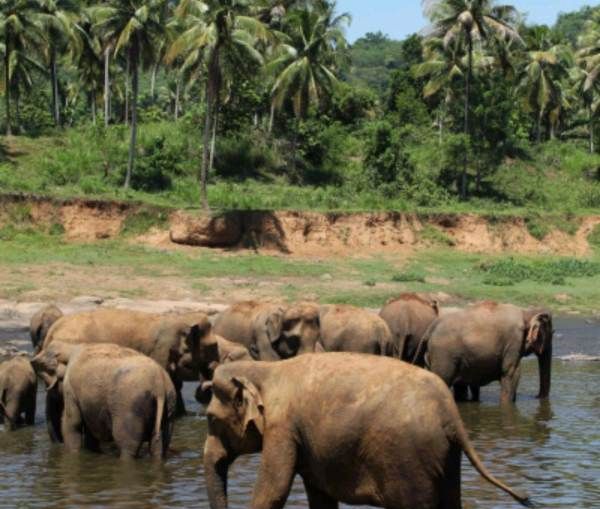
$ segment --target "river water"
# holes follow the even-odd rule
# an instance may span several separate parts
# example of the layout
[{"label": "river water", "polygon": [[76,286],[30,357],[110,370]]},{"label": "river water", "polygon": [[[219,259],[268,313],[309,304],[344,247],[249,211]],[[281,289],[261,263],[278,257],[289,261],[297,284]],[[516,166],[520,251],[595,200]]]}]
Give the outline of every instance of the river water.
[{"label": "river water", "polygon": [[[600,361],[600,324],[573,318],[556,320],[557,337],[555,341],[551,401],[542,404],[533,397],[537,390],[537,362],[528,359],[524,361],[518,402],[512,409],[499,408],[497,384],[481,389],[482,403],[461,403],[460,410],[476,448],[491,471],[514,487],[527,492],[541,508],[600,508]],[[35,427],[25,428],[13,433],[0,433],[0,507],[78,508],[83,507],[100,508],[110,506],[122,508],[208,508],[202,468],[202,449],[207,430],[205,418],[197,416],[187,417],[177,422],[172,442],[173,454],[162,464],[155,464],[148,458],[124,465],[112,454],[83,453],[76,455],[65,454],[60,446],[49,442],[44,422],[43,393],[40,386],[38,413]],[[503,493],[483,481],[465,458],[463,464],[463,499],[465,508],[501,509],[519,506]],[[248,507],[260,456],[239,458],[230,471],[230,508]],[[308,507],[301,483],[297,479],[286,507],[297,509]],[[186,384],[184,394],[190,411],[195,411],[199,408],[193,399],[193,384]],[[16,337],[25,338],[24,334],[0,330],[0,341]]]}]

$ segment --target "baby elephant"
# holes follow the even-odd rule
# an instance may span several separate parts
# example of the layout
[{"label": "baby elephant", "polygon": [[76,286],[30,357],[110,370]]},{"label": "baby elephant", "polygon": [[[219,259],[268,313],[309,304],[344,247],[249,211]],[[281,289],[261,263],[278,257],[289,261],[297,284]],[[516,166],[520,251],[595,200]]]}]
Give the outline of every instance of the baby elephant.
[{"label": "baby elephant", "polygon": [[52,377],[60,377],[60,370],[56,369],[59,360],[68,360],[62,383],[63,387],[64,405],[62,420],[62,432],[65,445],[70,451],[78,451],[82,446],[94,450],[100,450],[100,443],[114,440],[119,449],[122,458],[133,458],[139,456],[144,443],[149,443],[152,456],[159,459],[165,456],[171,438],[176,402],[175,388],[167,372],[153,360],[134,350],[113,344],[71,345],[56,341],[44,351],[43,358],[37,357],[37,368],[40,375],[52,384]]},{"label": "baby elephant", "polygon": [[0,423],[4,422],[6,429],[13,430],[24,424],[29,425],[34,424],[36,406],[37,378],[28,358],[23,356],[18,356],[0,363]]},{"label": "baby elephant", "polygon": [[442,380],[430,372],[391,358],[347,353],[306,354],[276,363],[241,361],[218,366],[213,381],[213,397],[207,409],[209,432],[204,451],[205,476],[211,509],[225,509],[227,505],[227,482],[228,468],[238,456],[262,451],[261,463],[250,507],[254,509],[276,509],[283,508],[296,473],[302,477],[311,509],[336,509],[339,502],[354,505],[368,505],[393,509],[459,509],[461,505],[461,456],[463,451],[471,463],[486,480],[506,492],[523,505],[529,501],[492,476],[481,462],[468,437],[452,395]]}]

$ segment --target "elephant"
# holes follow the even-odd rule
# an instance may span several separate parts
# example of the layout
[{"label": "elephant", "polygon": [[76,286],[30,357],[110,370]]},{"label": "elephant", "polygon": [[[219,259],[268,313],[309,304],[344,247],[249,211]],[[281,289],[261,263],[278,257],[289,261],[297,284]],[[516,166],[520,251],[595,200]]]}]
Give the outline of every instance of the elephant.
[{"label": "elephant", "polygon": [[[101,308],[96,310],[63,316],[52,325],[43,343],[42,351],[56,340],[72,344],[87,343],[112,343],[131,348],[152,358],[169,373],[176,388],[177,398],[177,415],[184,415],[186,412],[181,390],[184,381],[198,381],[202,370],[212,363],[218,360],[218,351],[215,340],[212,336],[212,326],[207,316],[203,313],[195,313],[163,315],[136,311],[110,308]],[[60,426],[57,421],[60,417],[60,394],[58,389],[47,392],[47,420],[51,437],[56,440],[60,440]]]},{"label": "elephant", "polygon": [[398,356],[398,352],[394,345],[389,327],[383,319],[370,311],[349,305],[321,305],[319,316],[320,324],[320,342],[326,352],[349,352],[366,353],[387,356]]},{"label": "elephant", "polygon": [[[114,441],[120,450],[120,457],[126,459],[138,457],[144,444],[149,442],[151,455],[155,458],[163,458],[166,454],[172,433],[176,404],[175,388],[168,373],[153,360],[135,350],[110,343],[94,344],[71,344],[55,341],[35,357],[36,370],[50,389],[61,380],[64,406],[61,428],[65,448],[70,451],[79,451],[82,447],[99,452],[101,442]],[[64,365],[66,360],[66,368],[60,370],[58,365]]]},{"label": "elephant", "polygon": [[272,361],[281,359],[279,354],[274,350],[273,345],[280,337],[285,307],[280,304],[265,302],[245,301],[234,304],[217,316],[213,329],[215,334],[233,342],[244,345],[256,360],[268,360]]},{"label": "elephant", "polygon": [[441,377],[448,385],[454,387],[456,399],[466,399],[467,386],[471,388],[473,401],[479,400],[479,388],[496,380],[501,383],[501,399],[503,403],[515,401],[520,374],[520,360],[533,353],[537,356],[540,380],[538,398],[547,399],[550,393],[553,331],[551,311],[543,309],[525,309],[509,304],[486,301],[471,305],[463,310],[438,318],[432,325],[422,340],[415,358],[415,363],[424,363],[425,367]]},{"label": "elephant", "polygon": [[385,321],[389,328],[400,359],[411,362],[420,342],[427,329],[439,315],[438,301],[425,299],[414,293],[405,293],[387,302],[378,315]]},{"label": "elephant", "polygon": [[28,358],[24,356],[17,356],[0,363],[0,422],[4,422],[5,428],[11,431],[22,425],[33,425],[35,420],[37,385],[37,378]]},{"label": "elephant", "polygon": [[489,482],[503,490],[523,505],[529,504],[529,499],[492,476],[481,462],[470,441],[451,393],[440,378],[427,371],[396,359],[349,353],[306,354],[279,362],[238,362],[221,365],[216,370],[212,383],[213,397],[207,409],[208,433],[204,448],[204,475],[211,509],[227,509],[227,471],[238,456],[263,452],[250,507],[254,509],[278,509],[284,506],[295,475],[299,474],[303,480],[311,509],[336,509],[339,503],[384,507],[388,509],[457,509],[461,507],[461,458],[463,450],[477,471]]},{"label": "elephant", "polygon": [[30,322],[30,333],[33,349],[36,354],[39,351],[49,330],[53,323],[60,319],[63,315],[62,311],[56,306],[52,304],[43,307],[34,314]]}]

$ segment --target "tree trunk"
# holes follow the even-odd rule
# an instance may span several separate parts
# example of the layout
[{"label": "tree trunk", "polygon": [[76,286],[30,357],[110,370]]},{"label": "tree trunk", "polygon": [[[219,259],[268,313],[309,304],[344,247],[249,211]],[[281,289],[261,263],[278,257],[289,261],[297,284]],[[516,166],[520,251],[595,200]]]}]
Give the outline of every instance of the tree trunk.
[{"label": "tree trunk", "polygon": [[51,61],[50,65],[51,69],[52,93],[52,103],[53,115],[55,127],[60,127],[60,104],[58,84],[57,70],[56,57],[56,50],[54,44],[51,48],[51,52],[50,57]]},{"label": "tree trunk", "polygon": [[174,106],[174,120],[177,121],[179,116],[179,112],[180,90],[180,81],[179,76],[176,81],[175,101]]},{"label": "tree trunk", "polygon": [[203,147],[202,164],[200,178],[200,194],[201,206],[204,210],[208,210],[207,189],[207,179],[208,169],[210,162],[210,146],[211,130],[213,123],[213,113],[214,101],[210,83],[210,76],[207,81],[205,122],[203,136]]},{"label": "tree trunk", "polygon": [[593,108],[592,104],[590,104],[589,107],[589,136],[590,152],[592,155],[595,151],[594,127]]},{"label": "tree trunk", "polygon": [[542,122],[544,113],[544,109],[542,108],[539,113],[537,123],[537,143],[540,144],[542,140]]},{"label": "tree trunk", "polygon": [[108,45],[104,53],[104,121],[105,127],[108,127],[110,122],[110,72],[109,68],[110,62],[110,48]]},{"label": "tree trunk", "polygon": [[126,178],[124,186],[126,189],[130,187],[134,163],[136,145],[137,135],[137,111],[138,89],[138,49],[137,40],[134,40],[131,51],[131,61],[130,65],[132,66],[132,97],[131,120],[131,134],[129,152],[127,171]]},{"label": "tree trunk", "polygon": [[214,161],[216,141],[216,137],[218,120],[219,113],[216,107],[213,116],[212,136],[211,139],[210,157],[209,166],[209,174],[212,172]]},{"label": "tree trunk", "polygon": [[[467,141],[469,137],[469,116],[470,96],[470,92],[472,72],[473,46],[472,38],[469,35],[468,40],[468,66],[466,78],[464,114],[464,131]],[[468,156],[467,150],[465,150],[463,164],[463,169],[461,179],[461,188],[460,192],[462,201],[467,199],[467,178]]]},{"label": "tree trunk", "polygon": [[17,80],[14,87],[15,91],[15,113],[16,131],[19,135],[23,132],[20,120],[20,97],[19,84]]},{"label": "tree trunk", "polygon": [[275,114],[275,107],[273,102],[272,102],[270,107],[270,111],[268,129],[268,133],[271,134],[273,129],[274,120]]},{"label": "tree trunk", "polygon": [[299,126],[299,120],[296,118],[294,122],[294,127],[292,141],[292,174],[295,175],[297,166],[296,164],[297,156],[297,141]]},{"label": "tree trunk", "polygon": [[9,74],[10,76],[10,55],[9,42],[8,29],[6,26],[5,41],[5,60],[4,65],[5,73],[5,93],[6,135],[11,137],[12,133],[11,127],[10,104],[10,93],[11,91]]},{"label": "tree trunk", "polygon": [[158,69],[158,62],[156,62],[153,66],[151,76],[151,80],[150,93],[152,102],[156,101],[155,100],[155,93],[156,77]]},{"label": "tree trunk", "polygon": [[125,90],[125,112],[124,119],[125,125],[129,125],[129,87],[130,69],[131,65],[129,51],[126,58],[126,67]]},{"label": "tree trunk", "polygon": [[93,125],[96,125],[96,99],[95,92],[91,92],[91,103],[92,121]]}]

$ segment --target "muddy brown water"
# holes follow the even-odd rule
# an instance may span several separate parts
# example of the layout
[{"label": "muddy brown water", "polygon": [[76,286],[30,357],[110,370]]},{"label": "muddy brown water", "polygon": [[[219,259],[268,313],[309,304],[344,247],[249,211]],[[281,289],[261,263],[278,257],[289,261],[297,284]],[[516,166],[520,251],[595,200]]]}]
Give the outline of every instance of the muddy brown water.
[{"label": "muddy brown water", "polygon": [[[537,389],[537,362],[525,359],[517,405],[509,409],[499,408],[497,384],[482,389],[482,402],[461,404],[460,410],[476,448],[492,472],[513,486],[528,493],[540,507],[554,508],[565,507],[592,508],[600,505],[600,324],[580,319],[570,318],[556,320],[557,338],[555,342],[551,401],[542,404],[533,397]],[[156,465],[147,458],[125,465],[110,453],[100,455],[86,452],[77,455],[65,454],[60,446],[49,443],[44,421],[43,394],[40,387],[37,425],[11,433],[0,433],[0,507],[67,508],[89,507],[150,508],[208,508],[202,465],[202,449],[207,430],[205,417],[189,416],[177,422],[172,443],[175,452],[162,464]],[[467,461],[463,458],[463,499],[465,508],[497,509],[518,506],[508,497],[482,480]],[[229,484],[230,508],[242,508],[248,506],[259,463],[259,456],[238,458],[231,471]],[[286,507],[297,509],[308,507],[300,480],[296,480]],[[189,410],[195,412],[199,409],[193,398],[194,384],[186,384],[185,395]],[[23,332],[0,330],[0,340],[27,338]]]}]

